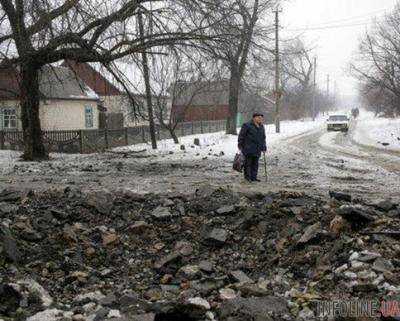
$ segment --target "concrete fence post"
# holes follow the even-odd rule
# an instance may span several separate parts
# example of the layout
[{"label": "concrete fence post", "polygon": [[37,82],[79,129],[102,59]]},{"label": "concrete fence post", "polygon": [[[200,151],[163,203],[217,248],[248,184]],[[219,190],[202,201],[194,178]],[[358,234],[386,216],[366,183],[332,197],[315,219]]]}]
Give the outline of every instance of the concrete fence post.
[{"label": "concrete fence post", "polygon": [[126,126],[124,129],[125,146],[128,146],[129,145],[128,138],[128,129]]},{"label": "concrete fence post", "polygon": [[5,147],[5,142],[4,131],[0,131],[0,150],[3,150]]},{"label": "concrete fence post", "polygon": [[83,153],[83,130],[79,130],[78,132],[79,140],[79,151],[82,155]]},{"label": "concrete fence post", "polygon": [[110,148],[109,147],[108,131],[107,127],[104,132],[105,144],[106,149]]},{"label": "concrete fence post", "polygon": [[142,143],[146,143],[145,134],[145,127],[143,126],[142,125],[141,129]]}]

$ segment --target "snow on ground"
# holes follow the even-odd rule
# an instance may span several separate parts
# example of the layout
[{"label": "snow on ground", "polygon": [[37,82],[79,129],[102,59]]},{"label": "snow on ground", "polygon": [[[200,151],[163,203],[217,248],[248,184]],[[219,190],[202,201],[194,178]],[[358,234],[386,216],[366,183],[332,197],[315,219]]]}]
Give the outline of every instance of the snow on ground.
[{"label": "snow on ground", "polygon": [[367,157],[370,155],[362,151],[354,145],[350,144],[345,138],[343,132],[326,132],[320,137],[318,142],[320,146],[324,147],[324,148],[329,150],[336,151],[343,154],[348,154],[361,157]]},{"label": "snow on ground", "polygon": [[[162,156],[169,160],[188,160],[196,157],[201,158],[209,156],[222,156],[230,161],[237,151],[237,144],[238,136],[228,135],[222,132],[215,133],[187,136],[180,138],[180,144],[176,145],[171,139],[165,140],[158,142],[158,150],[152,152],[150,144],[141,144],[118,148],[117,151],[138,151],[146,149],[148,154],[152,154],[156,156]],[[298,121],[285,121],[281,122],[281,134],[275,133],[275,125],[266,125],[267,145],[269,152],[279,145],[283,141],[290,138],[314,131],[320,130],[324,123],[324,119],[320,118],[315,121],[310,120]],[[194,138],[200,138],[200,146],[193,146]],[[180,150],[180,145],[185,145],[185,151]]]},{"label": "snow on ground", "polygon": [[[114,151],[137,151],[146,150],[146,154],[152,156],[156,159],[161,157],[164,161],[192,160],[218,156],[219,159],[232,161],[233,156],[237,151],[237,136],[227,135],[222,132],[188,136],[180,138],[180,144],[177,145],[170,139],[158,141],[158,150],[153,151],[150,144],[139,144],[115,149]],[[310,120],[298,121],[285,121],[281,122],[281,134],[275,134],[275,125],[267,125],[266,129],[268,152],[278,149],[282,141],[313,131],[319,130],[324,123],[324,119],[318,119],[314,122]],[[96,154],[85,155],[75,154],[51,154],[52,165],[56,167],[68,164],[72,166],[78,163],[82,165],[96,161]],[[4,151],[0,150],[0,175],[6,175],[12,172],[14,168],[18,163],[21,153],[13,151]],[[40,164],[34,163],[30,168],[31,172],[40,171]],[[193,146],[194,138],[200,138],[200,146]],[[180,145],[185,145],[186,151],[180,150]],[[24,163],[24,165],[29,165],[29,163]],[[148,162],[148,159],[143,160]]]},{"label": "snow on ground", "polygon": [[[354,141],[359,144],[381,149],[396,151],[400,151],[400,118],[393,119],[383,118],[375,118],[372,112],[361,111],[353,136]],[[385,146],[386,144],[390,145]]]},{"label": "snow on ground", "polygon": [[[6,175],[11,173],[14,171],[14,167],[19,164],[22,164],[30,167],[30,172],[34,173],[35,172],[40,173],[40,163],[36,162],[20,162],[21,152],[15,151],[4,150],[0,150],[0,175]],[[89,155],[75,154],[66,154],[52,153],[50,155],[53,166],[61,166],[66,163],[76,164],[79,163],[90,163],[93,154]]]},{"label": "snow on ground", "polygon": [[5,175],[11,172],[14,164],[17,160],[19,158],[20,154],[19,152],[10,151],[6,150],[0,150],[0,174]]}]

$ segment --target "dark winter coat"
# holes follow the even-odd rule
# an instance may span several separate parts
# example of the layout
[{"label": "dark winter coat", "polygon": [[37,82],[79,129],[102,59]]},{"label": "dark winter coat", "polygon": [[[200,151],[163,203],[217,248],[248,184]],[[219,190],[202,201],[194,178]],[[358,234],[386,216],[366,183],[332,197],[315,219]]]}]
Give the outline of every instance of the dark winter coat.
[{"label": "dark winter coat", "polygon": [[239,148],[245,156],[256,156],[260,157],[261,153],[266,151],[266,139],[265,130],[263,125],[258,127],[257,127],[252,120],[251,122],[243,124],[243,125],[239,134],[238,145]]}]

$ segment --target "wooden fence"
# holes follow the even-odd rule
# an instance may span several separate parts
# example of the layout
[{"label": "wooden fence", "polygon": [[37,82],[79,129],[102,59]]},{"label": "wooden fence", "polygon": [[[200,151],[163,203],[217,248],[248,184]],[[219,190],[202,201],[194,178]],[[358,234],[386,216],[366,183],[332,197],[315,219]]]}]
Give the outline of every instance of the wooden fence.
[{"label": "wooden fence", "polygon": [[[100,152],[110,148],[132,145],[135,144],[146,143],[150,141],[150,134],[148,126],[141,126],[139,127],[133,127],[114,130],[71,130],[49,131],[43,131],[43,137],[46,147],[49,152],[66,153],[89,153]],[[175,131],[178,137],[199,134],[216,132],[225,130],[226,121],[198,121],[200,122],[179,123]],[[23,133],[20,131],[4,130],[0,132],[0,150],[23,150]],[[170,135],[169,131],[163,128],[156,127],[157,140],[169,139]]]}]

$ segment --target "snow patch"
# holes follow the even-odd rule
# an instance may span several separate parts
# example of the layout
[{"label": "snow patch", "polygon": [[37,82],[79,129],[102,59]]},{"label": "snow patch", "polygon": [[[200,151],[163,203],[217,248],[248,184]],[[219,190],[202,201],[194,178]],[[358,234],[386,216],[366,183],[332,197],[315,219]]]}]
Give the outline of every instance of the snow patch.
[{"label": "snow patch", "polygon": [[356,126],[353,136],[354,141],[359,144],[368,146],[380,149],[395,151],[400,151],[400,119],[375,118],[372,113],[367,113],[364,117],[358,120]]},{"label": "snow patch", "polygon": [[[152,150],[150,144],[140,144],[117,148],[116,151],[138,151],[146,149],[146,153],[155,157],[160,156],[169,161],[199,159],[211,156],[217,156],[224,160],[231,161],[238,150],[238,136],[232,135],[227,135],[223,132],[186,136],[179,139],[180,143],[175,145],[172,139],[163,140],[158,142],[158,150]],[[274,125],[265,125],[267,140],[268,153],[274,148],[278,148],[282,141],[307,133],[320,130],[324,124],[324,119],[320,118],[315,121],[308,119],[301,121],[285,121],[281,122],[281,133],[276,134]],[[194,146],[194,138],[199,138],[200,142],[200,146]],[[185,145],[185,151],[180,150],[180,145]]]},{"label": "snow patch", "polygon": [[[238,136],[228,135],[222,132],[204,134],[181,137],[179,144],[174,144],[173,140],[169,139],[158,141],[158,150],[152,150],[149,143],[133,145],[124,147],[116,148],[115,151],[137,151],[146,150],[145,154],[152,157],[143,161],[149,161],[161,159],[164,161],[183,161],[200,160],[204,158],[213,159],[218,159],[222,161],[231,162],[235,154],[238,150],[237,145]],[[324,119],[318,119],[315,121],[307,119],[303,121],[285,121],[281,122],[281,134],[275,133],[275,125],[269,125],[265,126],[267,139],[268,154],[281,148],[284,141],[301,135],[320,130],[324,124]],[[83,166],[86,164],[90,165],[97,156],[97,154],[82,155],[78,154],[57,154],[50,154],[52,165],[56,167],[68,165],[70,167],[79,164]],[[21,152],[9,151],[0,150],[0,173],[4,175],[10,174],[14,171],[14,167],[18,165]],[[30,167],[31,172],[39,171],[40,167],[40,163],[32,163]],[[194,146],[194,138],[199,138],[200,142],[200,146]],[[180,149],[180,145],[185,145],[185,152]],[[82,175],[78,171],[75,175]]]}]

